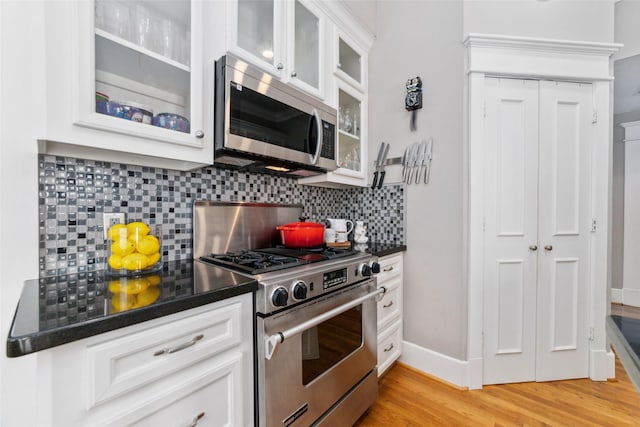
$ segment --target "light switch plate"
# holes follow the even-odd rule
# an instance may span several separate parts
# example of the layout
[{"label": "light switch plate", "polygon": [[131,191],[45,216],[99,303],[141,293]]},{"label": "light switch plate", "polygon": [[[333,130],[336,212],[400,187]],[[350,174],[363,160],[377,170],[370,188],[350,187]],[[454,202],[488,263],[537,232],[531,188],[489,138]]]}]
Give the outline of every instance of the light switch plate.
[{"label": "light switch plate", "polygon": [[104,232],[103,232],[105,240],[107,239],[107,232],[110,227],[116,224],[125,224],[125,213],[110,212],[112,213],[103,213],[103,224]]}]

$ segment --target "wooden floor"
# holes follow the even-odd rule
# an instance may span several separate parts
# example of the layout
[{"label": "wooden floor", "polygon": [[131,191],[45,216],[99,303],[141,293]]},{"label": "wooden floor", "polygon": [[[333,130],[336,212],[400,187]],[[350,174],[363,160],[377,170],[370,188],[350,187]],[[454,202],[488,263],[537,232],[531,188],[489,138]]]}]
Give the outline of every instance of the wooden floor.
[{"label": "wooden floor", "polygon": [[[358,422],[356,427],[386,426],[582,426],[640,426],[640,397],[619,361],[616,357],[616,379],[605,382],[596,382],[586,379],[538,383],[526,383],[486,386],[481,390],[462,390],[422,374],[402,364],[397,364],[380,380],[378,401]],[[612,314],[620,314],[618,310],[625,310],[625,316],[640,316],[640,309],[621,306],[612,308]]]}]

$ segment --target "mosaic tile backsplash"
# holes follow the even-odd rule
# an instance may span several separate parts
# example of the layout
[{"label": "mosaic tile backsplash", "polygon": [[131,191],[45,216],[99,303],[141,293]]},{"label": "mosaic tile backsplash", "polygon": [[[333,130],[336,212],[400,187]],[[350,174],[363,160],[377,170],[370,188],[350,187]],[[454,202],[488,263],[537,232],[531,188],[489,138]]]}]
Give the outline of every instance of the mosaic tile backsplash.
[{"label": "mosaic tile backsplash", "polygon": [[210,167],[188,172],[44,155],[39,155],[39,260],[40,278],[87,271],[103,270],[106,266],[107,248],[104,239],[102,214],[106,212],[125,212],[126,222],[139,221],[162,225],[162,257],[164,261],[192,258],[192,203],[197,200],[302,204],[310,221],[321,222],[327,218],[346,218],[365,221],[370,241],[385,243],[405,243],[405,193],[403,185],[386,185],[380,191],[367,188],[337,189],[299,185],[296,179]]}]

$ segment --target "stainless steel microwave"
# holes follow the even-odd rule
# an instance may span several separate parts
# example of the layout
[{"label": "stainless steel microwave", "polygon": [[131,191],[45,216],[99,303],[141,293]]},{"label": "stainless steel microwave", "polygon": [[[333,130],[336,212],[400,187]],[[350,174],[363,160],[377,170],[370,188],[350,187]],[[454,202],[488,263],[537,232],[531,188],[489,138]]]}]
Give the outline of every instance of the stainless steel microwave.
[{"label": "stainless steel microwave", "polygon": [[312,176],[336,169],[336,110],[316,99],[279,81],[269,74],[227,53],[215,63],[215,164],[240,168],[251,171],[275,173],[298,177]]}]

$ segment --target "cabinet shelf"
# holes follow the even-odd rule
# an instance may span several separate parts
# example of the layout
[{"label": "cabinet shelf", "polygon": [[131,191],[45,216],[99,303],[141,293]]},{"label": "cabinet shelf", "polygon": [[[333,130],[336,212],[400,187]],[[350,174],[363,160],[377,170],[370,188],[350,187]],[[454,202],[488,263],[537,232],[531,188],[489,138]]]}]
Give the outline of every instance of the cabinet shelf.
[{"label": "cabinet shelf", "polygon": [[359,144],[360,138],[359,136],[349,132],[339,129],[339,134],[341,137],[345,137],[348,139],[350,139]]},{"label": "cabinet shelf", "polygon": [[96,28],[95,36],[96,46],[96,69],[118,76],[126,76],[130,80],[155,88],[160,88],[164,91],[180,95],[186,97],[190,90],[190,76],[191,68],[185,65],[143,48],[135,44],[114,36]]},{"label": "cabinet shelf", "polygon": [[116,44],[131,50],[165,63],[171,66],[187,72],[191,71],[189,66],[186,65],[148,49],[129,41],[114,35],[106,31],[96,28],[95,31],[96,36],[110,41]]}]

